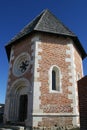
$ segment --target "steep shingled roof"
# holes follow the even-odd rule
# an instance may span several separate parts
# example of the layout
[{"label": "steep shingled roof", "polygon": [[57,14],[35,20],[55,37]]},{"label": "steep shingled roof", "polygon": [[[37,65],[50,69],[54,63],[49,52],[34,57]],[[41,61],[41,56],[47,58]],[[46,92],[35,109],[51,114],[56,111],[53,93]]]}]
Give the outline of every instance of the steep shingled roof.
[{"label": "steep shingled roof", "polygon": [[35,31],[39,31],[51,33],[60,34],[64,35],[75,36],[75,34],[68,29],[68,28],[63,25],[64,24],[60,22],[56,17],[57,16],[55,16],[48,10],[44,10],[43,12],[27,25],[25,26],[23,30],[22,29],[20,33],[19,31],[19,34],[14,37],[10,42],[10,43],[13,42],[18,39],[31,32],[35,30]]},{"label": "steep shingled roof", "polygon": [[[9,55],[8,48],[11,47],[12,43],[13,43],[18,40],[34,31],[38,31],[43,32],[56,34],[61,35],[72,37],[77,39],[77,40],[79,43],[78,39],[75,34],[71,31],[61,22],[60,23],[60,19],[59,21],[56,16],[55,16],[48,10],[44,10],[43,12],[32,21],[30,22],[32,23],[30,23],[24,27],[24,29],[19,32],[20,33],[16,35],[8,44],[7,46],[6,44],[6,49],[8,57],[9,60]],[[82,44],[78,44],[82,50],[85,55],[85,52],[81,45]]]}]

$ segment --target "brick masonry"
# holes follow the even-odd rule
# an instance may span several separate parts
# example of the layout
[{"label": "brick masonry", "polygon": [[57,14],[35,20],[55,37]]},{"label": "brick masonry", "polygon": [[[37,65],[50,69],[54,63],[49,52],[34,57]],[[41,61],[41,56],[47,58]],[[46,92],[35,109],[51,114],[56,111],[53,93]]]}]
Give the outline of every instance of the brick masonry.
[{"label": "brick masonry", "polygon": [[87,128],[87,76],[84,77],[80,80],[78,82],[78,90],[79,98],[79,102],[80,116],[80,129],[82,130],[86,130]]},{"label": "brick masonry", "polygon": [[[30,35],[30,36],[17,43],[15,43],[13,47],[12,46],[10,61],[9,66],[10,64],[9,72],[8,83],[6,99],[6,105],[5,109],[4,120],[7,121],[12,120],[17,121],[18,115],[17,107],[14,109],[16,114],[14,120],[12,116],[10,119],[9,114],[10,116],[9,109],[10,99],[12,98],[10,94],[11,92],[11,88],[18,87],[18,81],[17,85],[14,85],[16,81],[17,81],[23,78],[23,83],[26,87],[27,92],[23,89],[22,91],[20,88],[20,93],[24,93],[23,92],[28,94],[28,114],[27,118],[28,118],[25,122],[27,126],[33,125],[35,127],[48,126],[49,123],[52,126],[59,125],[57,126],[62,125],[61,123],[63,120],[64,126],[74,125],[74,126],[79,124],[78,119],[79,115],[78,108],[78,99],[77,82],[77,78],[78,72],[81,78],[83,73],[82,66],[82,60],[79,52],[75,47],[73,41],[69,38],[61,36],[59,37],[54,35],[50,35],[42,33],[38,33],[36,34]],[[14,75],[12,70],[15,59],[23,52],[27,52],[30,56],[31,58],[30,62],[30,66],[27,72],[23,75],[19,77],[17,77]],[[61,90],[59,93],[58,91],[54,92],[50,91],[51,87],[50,86],[50,68],[55,65],[60,69],[61,73],[60,80],[61,78]],[[30,88],[32,89],[28,89],[28,87]]]},{"label": "brick masonry", "polygon": [[[40,47],[42,48],[42,53],[39,53],[40,57],[41,55],[41,59],[39,62],[39,67],[38,71],[40,75],[40,78],[37,79],[41,82],[41,86],[40,90],[41,92],[40,101],[41,99],[40,109],[42,109],[44,114],[38,113],[38,116],[41,116],[46,115],[44,116],[51,115],[51,116],[58,115],[58,116],[60,115],[65,116],[65,115],[69,116],[68,114],[72,115],[72,119],[71,124],[76,125],[78,124],[78,120],[77,118],[79,114],[78,109],[77,85],[77,81],[76,77],[78,72],[79,72],[81,77],[82,77],[82,67],[81,62],[82,64],[81,58],[78,52],[74,46],[73,47],[73,42],[71,39],[60,37],[55,37],[57,36],[52,37],[45,35],[40,37],[40,39],[42,43]],[[50,90],[49,78],[48,74],[51,66],[52,66],[55,65],[59,67],[61,71],[62,79],[61,77],[62,88],[62,92],[58,93],[59,92],[54,93],[51,93]],[[75,60],[77,59],[77,56],[79,61]],[[68,54],[65,52],[68,51]],[[76,66],[77,64],[78,66],[78,67]],[[78,70],[78,71],[76,70],[77,68]],[[74,117],[75,115],[76,117],[76,118]],[[54,120],[54,119],[55,118],[51,119]],[[61,121],[61,116],[60,119]],[[71,49],[73,50],[70,50]]]}]

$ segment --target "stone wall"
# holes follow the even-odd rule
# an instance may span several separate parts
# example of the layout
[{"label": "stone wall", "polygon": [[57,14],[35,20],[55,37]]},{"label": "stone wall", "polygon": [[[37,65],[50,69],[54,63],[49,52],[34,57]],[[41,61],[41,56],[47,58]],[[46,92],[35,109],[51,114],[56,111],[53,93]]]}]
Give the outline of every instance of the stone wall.
[{"label": "stone wall", "polygon": [[79,102],[80,116],[80,130],[86,130],[87,128],[87,76],[84,77],[80,80],[78,82],[78,90],[79,98]]},{"label": "stone wall", "polygon": [[[79,124],[78,117],[79,119],[78,104],[78,99],[77,82],[77,78],[78,72],[81,78],[83,73],[82,66],[82,60],[80,54],[76,48],[72,40],[72,39],[66,37],[60,36],[50,35],[42,33],[36,33],[38,34],[30,35],[31,36],[25,38],[14,44],[11,49],[11,53],[9,67],[8,85],[7,88],[6,102],[4,118],[5,121],[17,121],[18,119],[19,99],[21,94],[27,94],[28,96],[28,107],[27,118],[25,121],[25,125],[27,126],[40,127],[49,127],[49,125],[53,127],[56,126],[62,127],[75,126]],[[17,57],[24,53],[28,53],[30,56],[30,66],[26,73],[22,75],[15,76],[13,69],[14,63]],[[52,88],[51,71],[53,66],[57,67],[60,71],[60,91],[53,91]]]},{"label": "stone wall", "polygon": [[[32,97],[33,81],[34,63],[34,59],[32,57],[32,52],[33,54],[31,43],[31,36],[28,38],[22,39],[22,40],[17,43],[16,43],[12,46],[11,51],[9,65],[9,70],[8,79],[7,88],[6,97],[4,117],[4,122],[17,122],[18,120],[19,113],[18,115],[19,107],[19,102],[20,98],[19,100],[21,94],[27,94],[28,96],[28,105],[29,105],[27,110],[28,116],[32,111],[32,99],[33,101]],[[22,75],[18,75],[16,74],[15,76],[14,64],[16,59],[21,55],[24,55],[22,54],[26,54],[30,56],[30,62],[29,60],[30,64],[29,62],[30,65],[27,71],[27,72]],[[29,118],[29,116],[26,117]],[[16,64],[15,66],[17,66]]]},{"label": "stone wall", "polygon": [[[40,59],[38,59],[38,66],[37,68],[38,76],[39,77],[35,78],[38,83],[40,83],[33,87],[36,89],[34,90],[38,89],[39,94],[37,98],[39,102],[38,110],[34,110],[36,109],[36,107],[32,108],[34,109],[33,117],[33,125],[36,126],[42,126],[42,125],[46,126],[47,124],[51,124],[53,127],[56,123],[58,126],[59,120],[63,123],[63,119],[68,121],[64,124],[69,125],[67,124],[74,125],[74,126],[79,124],[79,120],[78,101],[77,81],[77,76],[79,72],[81,78],[82,76],[82,60],[80,55],[77,49],[76,49],[72,40],[68,38],[54,36],[48,35],[42,34],[44,35],[39,35],[39,41],[35,42],[37,43],[38,42],[38,50],[42,50],[40,51],[38,51],[38,57],[39,55]],[[60,75],[61,81],[61,91],[52,91],[52,88],[50,82],[51,82],[50,78],[51,76],[50,69],[52,66],[56,66],[60,69],[61,73],[61,77]],[[34,98],[34,102],[37,104],[36,100]],[[50,116],[52,117],[50,120]],[[58,122],[57,120],[58,118]]]}]

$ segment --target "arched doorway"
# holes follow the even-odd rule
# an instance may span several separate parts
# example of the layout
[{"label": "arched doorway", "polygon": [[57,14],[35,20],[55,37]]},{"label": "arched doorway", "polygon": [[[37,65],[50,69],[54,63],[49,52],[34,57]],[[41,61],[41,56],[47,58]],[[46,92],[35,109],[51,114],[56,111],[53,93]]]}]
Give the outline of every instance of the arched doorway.
[{"label": "arched doorway", "polygon": [[24,122],[27,118],[27,111],[28,101],[28,97],[25,93],[24,95],[21,95],[19,101],[19,122]]},{"label": "arched doorway", "polygon": [[28,119],[29,107],[29,101],[31,89],[31,86],[28,80],[24,78],[23,78],[16,80],[11,87],[11,89],[9,91],[10,98],[8,99],[10,100],[9,105],[9,114],[8,112],[9,117],[9,121],[12,122],[18,122],[16,123],[24,122]]}]

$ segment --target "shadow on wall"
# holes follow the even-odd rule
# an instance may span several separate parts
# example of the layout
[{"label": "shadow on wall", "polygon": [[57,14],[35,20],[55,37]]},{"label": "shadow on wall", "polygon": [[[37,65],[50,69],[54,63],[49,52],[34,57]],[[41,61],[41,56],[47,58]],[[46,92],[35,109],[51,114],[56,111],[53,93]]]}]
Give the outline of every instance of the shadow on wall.
[{"label": "shadow on wall", "polygon": [[78,91],[79,99],[79,103],[80,117],[80,130],[87,130],[87,76],[84,77],[78,81]]},{"label": "shadow on wall", "polygon": [[4,109],[4,104],[0,104],[0,123],[3,123],[3,119]]}]

